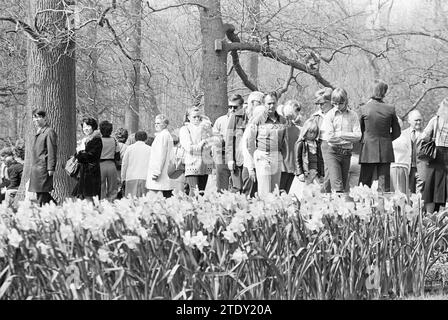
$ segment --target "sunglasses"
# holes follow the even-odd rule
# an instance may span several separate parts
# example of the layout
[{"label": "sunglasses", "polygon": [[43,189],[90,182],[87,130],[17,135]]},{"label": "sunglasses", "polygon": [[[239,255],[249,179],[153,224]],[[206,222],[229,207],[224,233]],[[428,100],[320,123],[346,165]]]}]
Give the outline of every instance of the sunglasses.
[{"label": "sunglasses", "polygon": [[238,109],[239,106],[235,105],[228,105],[228,108],[231,109]]}]

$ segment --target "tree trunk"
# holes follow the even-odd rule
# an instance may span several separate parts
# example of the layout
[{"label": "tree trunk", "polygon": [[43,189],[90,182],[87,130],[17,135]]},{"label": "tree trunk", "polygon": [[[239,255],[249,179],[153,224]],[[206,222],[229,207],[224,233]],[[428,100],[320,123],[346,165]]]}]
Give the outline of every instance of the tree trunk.
[{"label": "tree trunk", "polygon": [[18,199],[23,199],[26,183],[29,179],[31,162],[31,152],[36,131],[31,120],[32,109],[46,109],[48,125],[57,132],[57,164],[54,179],[54,197],[60,202],[71,193],[73,186],[73,180],[64,171],[65,161],[75,152],[76,138],[75,131],[76,127],[75,100],[76,102],[75,85],[75,47],[73,39],[64,31],[68,28],[66,24],[67,18],[64,12],[64,2],[60,0],[30,0],[29,10],[31,25],[36,26],[37,30],[46,30],[42,33],[49,41],[36,42],[28,41],[27,96],[25,127],[26,147],[25,164]]},{"label": "tree trunk", "polygon": [[[97,102],[98,98],[98,65],[99,55],[97,45],[97,24],[91,24],[89,27],[89,41],[92,46],[89,51],[89,74],[87,87],[88,101],[88,109],[93,117],[99,119]],[[94,8],[98,5],[97,1],[89,1],[89,5]],[[96,13],[92,9],[91,14],[88,18],[92,19],[96,17]]]},{"label": "tree trunk", "polygon": [[[248,42],[253,42],[253,39],[257,38],[258,34],[258,23],[260,11],[260,0],[250,0],[249,3],[250,16],[249,17],[251,26],[250,27],[252,31],[250,35],[250,38]],[[259,57],[258,53],[249,52],[247,60],[248,66],[247,71],[248,69],[248,75],[249,79],[254,85],[258,87],[258,77]]]},{"label": "tree trunk", "polygon": [[200,8],[200,23],[202,38],[202,62],[203,66],[202,71],[202,89],[204,93],[204,110],[206,115],[214,122],[218,117],[227,112],[226,106],[228,102],[227,91],[227,50],[215,51],[215,40],[222,41],[225,37],[223,26],[219,0],[208,0],[206,3],[207,9]]},{"label": "tree trunk", "polygon": [[9,130],[9,136],[13,141],[14,143],[18,136],[18,107],[17,102],[18,104],[17,100],[11,107],[10,105],[10,110],[11,118]]},{"label": "tree trunk", "polygon": [[125,113],[125,126],[128,130],[130,134],[137,132],[139,125],[139,106],[140,94],[141,72],[141,56],[142,12],[142,0],[132,0],[130,9],[131,21],[133,28],[130,38],[131,44],[130,54],[133,59],[132,64],[132,69],[128,74],[130,93],[130,100]]}]

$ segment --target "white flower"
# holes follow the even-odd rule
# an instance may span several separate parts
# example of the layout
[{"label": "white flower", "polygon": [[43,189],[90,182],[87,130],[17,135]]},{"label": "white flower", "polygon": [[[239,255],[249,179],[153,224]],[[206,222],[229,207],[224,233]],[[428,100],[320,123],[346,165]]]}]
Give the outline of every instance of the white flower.
[{"label": "white flower", "polygon": [[191,233],[190,231],[186,231],[184,235],[185,236],[182,236],[184,244],[189,247],[193,247],[194,245],[192,241]]},{"label": "white flower", "polygon": [[23,238],[18,232],[15,228],[13,228],[8,236],[9,244],[14,247],[17,248],[19,247],[20,242],[24,241],[23,240]]},{"label": "white flower", "polygon": [[234,235],[233,231],[229,230],[229,227],[227,227],[225,231],[222,231],[222,233],[225,239],[229,241],[229,243],[233,243],[237,241],[236,237]]},{"label": "white flower", "polygon": [[104,248],[99,248],[98,250],[98,254],[99,260],[105,263],[111,261],[111,259],[109,257],[110,251],[108,250],[102,249]]},{"label": "white flower", "polygon": [[248,258],[247,254],[239,248],[237,248],[232,255],[231,259],[237,262],[237,263],[241,263],[243,261],[247,260]]},{"label": "white flower", "polygon": [[71,226],[69,225],[61,224],[59,230],[60,230],[61,238],[62,240],[73,241],[74,239],[74,233]]},{"label": "white flower", "polygon": [[202,231],[199,231],[196,236],[191,236],[191,232],[187,231],[183,237],[184,244],[189,247],[193,248],[195,246],[202,252],[204,247],[209,246],[209,244],[205,235],[203,235]]},{"label": "white flower", "polygon": [[209,244],[205,235],[203,235],[202,231],[199,231],[195,237],[195,244],[198,249],[202,252],[204,247],[207,246],[209,246]]},{"label": "white flower", "polygon": [[51,247],[47,245],[40,241],[39,241],[36,246],[38,247],[42,254],[46,257],[48,257],[50,254],[50,249]]},{"label": "white flower", "polygon": [[136,236],[130,236],[124,235],[123,238],[124,241],[127,246],[132,250],[136,249],[138,244],[140,243],[140,238]]}]

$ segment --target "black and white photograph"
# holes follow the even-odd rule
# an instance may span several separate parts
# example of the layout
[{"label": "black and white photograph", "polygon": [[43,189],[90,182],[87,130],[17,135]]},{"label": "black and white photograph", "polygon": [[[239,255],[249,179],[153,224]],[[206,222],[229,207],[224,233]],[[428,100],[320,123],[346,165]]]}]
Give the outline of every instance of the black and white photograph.
[{"label": "black and white photograph", "polygon": [[448,0],[0,0],[0,300],[142,300],[150,302],[144,308],[178,318],[231,318],[237,316],[273,317],[298,311],[304,301],[363,301],[388,303],[421,300],[448,300]]}]

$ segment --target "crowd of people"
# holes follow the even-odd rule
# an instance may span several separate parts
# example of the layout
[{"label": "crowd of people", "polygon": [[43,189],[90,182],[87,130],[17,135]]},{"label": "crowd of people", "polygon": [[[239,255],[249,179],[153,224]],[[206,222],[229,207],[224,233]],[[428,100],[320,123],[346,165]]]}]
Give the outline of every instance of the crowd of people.
[{"label": "crowd of people", "polygon": [[[294,180],[303,184],[319,184],[323,192],[342,193],[359,184],[370,186],[377,179],[379,191],[388,192],[398,190],[407,194],[420,193],[429,212],[436,210],[447,203],[448,139],[448,99],[442,100],[437,113],[423,130],[422,114],[416,109],[408,114],[409,128],[402,130],[403,121],[398,118],[394,107],[384,101],[389,86],[382,81],[377,81],[370,99],[360,107],[358,113],[350,108],[348,94],[343,88],[324,88],[317,91],[314,100],[317,110],[304,122],[301,115],[302,105],[296,100],[290,100],[279,106],[277,93],[250,92],[246,103],[241,95],[234,94],[229,97],[227,112],[212,123],[197,105],[187,110],[184,122],[177,135],[168,130],[169,120],[166,115],[160,114],[155,117],[155,137],[151,140],[143,130],[129,136],[126,129],[120,128],[113,133],[113,123],[87,118],[82,119],[83,138],[78,143],[75,158],[80,166],[75,176],[76,182],[72,195],[81,199],[91,199],[95,196],[112,201],[123,196],[142,196],[148,193],[159,193],[168,198],[176,191],[192,195],[205,191],[209,176],[215,170],[217,192],[228,190],[253,197],[257,194],[262,197],[276,189],[289,193]],[[32,152],[32,166],[28,191],[35,192],[40,205],[54,200],[50,193],[53,189],[53,176],[56,165],[56,132],[48,126],[45,110],[36,110],[32,116],[37,129]],[[23,159],[10,150],[3,149],[0,153],[2,161],[1,178],[9,177],[9,183],[6,187],[8,198],[17,188],[23,168]],[[431,161],[420,160],[417,155],[420,143],[433,139],[437,150],[435,159]],[[182,163],[174,176],[169,166],[173,163]]]}]

